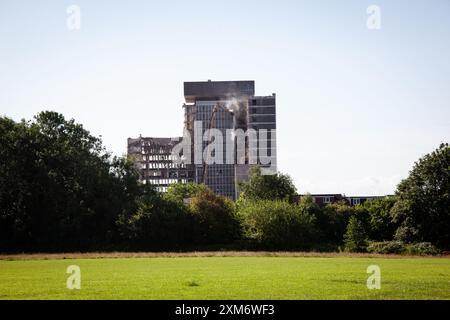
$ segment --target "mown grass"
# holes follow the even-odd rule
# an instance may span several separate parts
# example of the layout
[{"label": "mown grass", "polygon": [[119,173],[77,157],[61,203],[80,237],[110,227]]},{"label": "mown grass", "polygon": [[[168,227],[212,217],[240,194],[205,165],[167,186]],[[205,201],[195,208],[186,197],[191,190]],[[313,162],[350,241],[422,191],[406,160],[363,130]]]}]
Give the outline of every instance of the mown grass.
[{"label": "mown grass", "polygon": [[[450,258],[432,258],[336,257],[270,257],[264,256],[236,257],[175,257],[80,259],[34,260],[0,260],[0,299],[231,299],[235,300],[256,299],[450,299]],[[67,290],[66,285],[67,275],[66,268],[70,265],[78,265],[81,269],[81,290]],[[380,290],[368,290],[366,286],[368,276],[366,272],[367,266],[380,265],[382,278]]]}]

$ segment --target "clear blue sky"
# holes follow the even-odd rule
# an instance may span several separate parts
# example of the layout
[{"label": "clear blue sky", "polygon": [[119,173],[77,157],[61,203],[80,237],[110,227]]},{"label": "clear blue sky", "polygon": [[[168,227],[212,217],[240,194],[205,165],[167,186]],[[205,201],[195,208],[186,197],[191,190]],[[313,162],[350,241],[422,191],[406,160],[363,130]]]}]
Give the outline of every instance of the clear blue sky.
[{"label": "clear blue sky", "polygon": [[[351,195],[392,193],[400,179],[406,177],[415,160],[450,138],[450,0],[414,1],[324,1],[233,1],[97,1],[46,1],[0,0],[0,113],[16,120],[27,119],[44,109],[57,111],[84,124],[94,135],[102,135],[106,148],[119,155],[126,152],[126,139],[141,134],[147,136],[180,136],[183,128],[183,81],[211,80],[255,80],[257,95],[277,93],[279,170],[291,174],[300,192],[325,193],[344,193]],[[69,31],[66,26],[67,7],[73,3],[81,8],[81,31]],[[368,30],[366,7],[376,3],[381,9],[381,30]]]}]

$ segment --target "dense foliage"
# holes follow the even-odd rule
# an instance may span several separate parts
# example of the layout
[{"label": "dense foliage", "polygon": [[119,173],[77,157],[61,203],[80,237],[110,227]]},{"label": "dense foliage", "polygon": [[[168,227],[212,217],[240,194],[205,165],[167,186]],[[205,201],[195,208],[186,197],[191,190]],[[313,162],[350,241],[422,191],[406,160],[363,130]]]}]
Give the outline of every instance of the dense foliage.
[{"label": "dense foliage", "polygon": [[121,216],[118,222],[118,226],[124,241],[124,245],[123,249],[136,250],[167,250],[180,249],[192,241],[192,233],[193,225],[192,220],[184,206],[175,201],[165,199],[158,193],[149,188],[137,201],[137,209]]},{"label": "dense foliage", "polygon": [[194,224],[195,228],[193,232],[196,238],[196,243],[208,245],[213,244],[225,244],[233,241],[239,239],[240,235],[240,227],[235,214],[235,207],[233,201],[225,197],[216,195],[215,193],[208,189],[202,190],[193,197],[189,205],[188,209],[191,216],[194,220]]},{"label": "dense foliage", "polygon": [[382,242],[370,242],[367,248],[368,253],[389,254],[396,254],[419,255],[435,255],[440,253],[440,250],[430,243],[419,243],[407,244],[401,241],[386,241]]},{"label": "dense foliage", "polygon": [[363,224],[356,216],[352,216],[349,220],[348,227],[347,225],[347,230],[344,236],[345,250],[351,252],[362,252],[366,251],[368,241],[365,229]]},{"label": "dense foliage", "polygon": [[398,187],[397,196],[398,199],[393,208],[392,212],[394,219],[400,226],[396,232],[396,239],[408,242],[430,242],[446,248],[450,248],[450,146],[442,143],[438,149],[420,159],[414,166],[408,178],[402,181]]},{"label": "dense foliage", "polygon": [[305,250],[310,248],[314,242],[315,236],[314,216],[307,209],[285,201],[277,200],[273,201],[267,200],[250,200],[240,203],[239,213],[244,232],[246,238],[254,243],[257,248],[272,249],[300,249]]},{"label": "dense foliage", "polygon": [[194,197],[198,194],[207,190],[206,185],[202,184],[198,184],[190,182],[185,184],[180,183],[169,185],[168,191],[164,194],[164,198],[168,200],[178,202],[176,203],[182,204],[190,201]]},{"label": "dense foliage", "polygon": [[218,248],[285,250],[343,250],[358,252],[422,254],[434,254],[450,248],[450,209],[449,192],[450,148],[446,143],[416,163],[408,178],[401,182],[395,196],[376,199],[357,206],[350,206],[344,202],[319,207],[310,195],[302,196],[298,202],[294,202],[296,190],[289,176],[283,174],[263,175],[258,167],[252,168],[248,181],[239,185],[241,196],[236,203],[227,198],[215,194],[205,186],[193,183],[172,185],[166,194],[158,193],[148,185],[140,184],[133,165],[125,158],[113,157],[105,151],[101,141],[73,120],[67,120],[60,114],[53,112],[42,112],[31,121],[16,122],[5,117],[0,117],[0,252],[124,250],[187,250],[207,248],[212,245]]},{"label": "dense foliage", "polygon": [[135,210],[135,197],[141,193],[130,165],[125,160],[111,157],[104,150],[100,140],[94,137],[80,125],[71,120],[67,122],[62,115],[52,112],[42,112],[31,122],[15,122],[7,118],[0,118],[0,251],[10,251],[19,250],[23,251],[90,250],[106,249],[119,241],[116,222],[121,214]]},{"label": "dense foliage", "polygon": [[239,188],[242,199],[251,200],[292,200],[296,195],[296,189],[290,176],[279,173],[271,175],[264,175],[259,167],[255,166],[250,169],[249,176],[249,181],[240,183]]}]

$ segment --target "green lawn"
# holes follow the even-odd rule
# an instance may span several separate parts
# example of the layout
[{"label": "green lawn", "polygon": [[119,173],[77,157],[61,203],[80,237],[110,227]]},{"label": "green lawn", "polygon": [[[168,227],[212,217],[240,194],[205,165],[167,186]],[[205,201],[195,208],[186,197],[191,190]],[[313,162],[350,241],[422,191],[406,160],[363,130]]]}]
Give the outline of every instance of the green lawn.
[{"label": "green lawn", "polygon": [[[450,259],[422,258],[397,258],[305,257],[181,257],[177,258],[139,258],[99,259],[0,261],[0,299],[450,299]],[[81,269],[81,290],[67,290],[66,285],[66,268],[70,265],[78,265]],[[379,265],[381,269],[381,290],[367,290],[366,283],[368,276],[366,270],[369,265]]]}]

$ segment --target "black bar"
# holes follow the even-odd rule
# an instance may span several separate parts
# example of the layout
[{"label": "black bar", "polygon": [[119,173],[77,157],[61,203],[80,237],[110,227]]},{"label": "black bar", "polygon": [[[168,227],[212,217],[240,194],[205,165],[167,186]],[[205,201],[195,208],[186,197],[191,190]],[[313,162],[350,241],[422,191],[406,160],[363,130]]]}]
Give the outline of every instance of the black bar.
[{"label": "black bar", "polygon": [[[323,301],[270,301],[258,300],[246,301],[218,300],[154,301],[124,301],[0,301],[0,307],[3,314],[8,314],[8,311],[16,317],[32,310],[33,314],[52,314],[60,318],[64,315],[68,315],[72,318],[78,318],[84,320],[89,314],[89,318],[96,316],[103,319],[106,313],[125,320],[131,320],[130,315],[138,314],[143,315],[138,319],[305,319],[310,320],[326,316],[334,319],[342,317],[348,318],[361,319],[376,317],[380,319],[389,319],[393,311],[400,312],[402,319],[415,318],[422,314],[428,317],[432,314],[444,314],[449,310],[450,301],[333,301],[329,300]],[[62,311],[53,314],[55,310]]]}]

